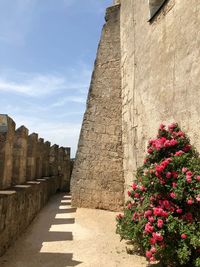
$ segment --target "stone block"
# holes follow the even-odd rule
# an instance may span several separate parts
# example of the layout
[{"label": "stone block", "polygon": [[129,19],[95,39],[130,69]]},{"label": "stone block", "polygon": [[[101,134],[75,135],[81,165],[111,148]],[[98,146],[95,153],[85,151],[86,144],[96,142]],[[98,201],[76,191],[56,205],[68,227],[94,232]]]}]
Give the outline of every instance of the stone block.
[{"label": "stone block", "polygon": [[50,154],[50,149],[51,143],[47,141],[44,144],[44,150],[43,159],[42,172],[42,176],[44,177],[48,177],[50,174],[49,160]]},{"label": "stone block", "polygon": [[43,160],[44,158],[44,153],[45,149],[44,140],[43,138],[39,138],[37,145],[36,160],[36,179],[38,179],[42,178]]},{"label": "stone block", "polygon": [[28,139],[28,130],[26,127],[22,126],[16,130],[14,139],[13,156],[13,160],[12,179],[12,184],[21,184],[26,182],[26,177],[27,159]]},{"label": "stone block", "polygon": [[5,189],[10,187],[12,182],[12,177],[13,157],[13,147],[15,132],[15,122],[7,115],[0,114],[0,119],[0,189]]},{"label": "stone block", "polygon": [[32,133],[32,134],[28,136],[28,144],[27,161],[27,173],[26,175],[27,181],[34,180],[36,179],[36,160],[37,156],[38,140],[38,134],[34,133]]},{"label": "stone block", "polygon": [[55,144],[54,145],[50,147],[50,153],[49,162],[50,166],[49,164],[50,168],[50,176],[57,176],[58,174],[58,150],[59,146]]}]

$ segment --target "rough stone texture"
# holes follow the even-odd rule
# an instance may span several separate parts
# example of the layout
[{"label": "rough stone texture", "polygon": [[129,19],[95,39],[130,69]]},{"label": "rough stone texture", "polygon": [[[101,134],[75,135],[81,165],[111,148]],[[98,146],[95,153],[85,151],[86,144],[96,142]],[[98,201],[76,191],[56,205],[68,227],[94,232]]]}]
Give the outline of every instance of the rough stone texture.
[{"label": "rough stone texture", "polygon": [[13,154],[13,145],[15,133],[15,123],[9,116],[0,114],[0,189],[5,189],[10,187],[12,182],[12,174]]},{"label": "rough stone texture", "polygon": [[28,130],[26,127],[22,126],[16,130],[15,134],[13,152],[13,159],[12,178],[12,184],[21,184],[25,182],[26,181],[26,177],[27,157],[28,137]]},{"label": "rough stone texture", "polygon": [[87,107],[83,122],[75,163],[72,175],[71,187],[72,195],[72,206],[98,208],[116,210],[120,209],[123,205],[124,183],[122,168],[122,159],[123,155],[122,151],[121,134],[121,90],[120,67],[120,20],[119,16],[120,12],[120,6],[116,5],[107,9],[106,18],[106,23],[104,26],[98,50],[87,102]]},{"label": "rough stone texture", "polygon": [[36,179],[36,164],[37,148],[38,138],[38,134],[34,133],[32,133],[32,134],[28,136],[28,144],[27,161],[27,181],[33,180]]},{"label": "rough stone texture", "polygon": [[36,166],[36,178],[38,179],[42,177],[43,163],[45,149],[44,140],[43,138],[39,138],[37,145]]},{"label": "rough stone texture", "polygon": [[6,191],[0,191],[0,257],[6,250],[20,234],[24,232],[27,227],[34,218],[38,212],[45,204],[51,195],[52,195],[59,189],[60,179],[59,177],[51,177],[51,178],[40,180],[42,181],[32,181],[25,185],[18,185]]},{"label": "rough stone texture", "polygon": [[67,192],[71,191],[70,190],[70,185],[71,169],[70,152],[70,148],[68,148],[60,147],[58,151],[58,166],[59,174],[61,177],[61,190]]},{"label": "rough stone texture", "polygon": [[200,128],[200,107],[199,103],[200,89],[200,30],[200,3],[194,0],[189,1],[185,0],[169,0],[156,16],[149,24],[147,20],[149,12],[149,7],[147,1],[128,0],[126,1],[121,1],[121,42],[122,64],[121,63],[123,106],[122,110],[123,118],[123,136],[124,158],[124,170],[126,185],[129,185],[134,176],[136,168],[141,165],[143,161],[148,139],[156,136],[157,129],[160,122],[169,123],[175,121],[179,123],[181,127],[190,137],[192,142],[200,152],[200,140],[199,136]]},{"label": "rough stone texture", "polygon": [[57,176],[58,174],[58,150],[59,146],[58,145],[54,145],[50,147],[50,162],[49,160],[50,166],[50,176]]},{"label": "rough stone texture", "polygon": [[50,154],[50,149],[51,143],[47,141],[47,142],[44,143],[43,159],[42,166],[42,176],[44,177],[48,177],[50,174],[50,169],[49,164],[50,158],[49,160]]}]

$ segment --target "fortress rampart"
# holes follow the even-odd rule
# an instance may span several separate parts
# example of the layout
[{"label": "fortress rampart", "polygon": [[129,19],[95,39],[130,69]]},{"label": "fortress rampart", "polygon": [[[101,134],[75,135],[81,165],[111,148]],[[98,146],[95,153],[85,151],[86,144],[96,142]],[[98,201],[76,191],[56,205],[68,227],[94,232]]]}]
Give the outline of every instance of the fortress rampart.
[{"label": "fortress rampart", "polygon": [[22,126],[15,131],[15,123],[8,115],[0,115],[0,254],[1,256],[10,245],[26,228],[49,199],[51,195],[55,194],[58,190],[69,192],[71,171],[70,154],[70,148],[59,147],[56,145],[51,146],[50,142],[44,142],[44,139],[38,137],[37,133],[28,134],[28,129]]}]

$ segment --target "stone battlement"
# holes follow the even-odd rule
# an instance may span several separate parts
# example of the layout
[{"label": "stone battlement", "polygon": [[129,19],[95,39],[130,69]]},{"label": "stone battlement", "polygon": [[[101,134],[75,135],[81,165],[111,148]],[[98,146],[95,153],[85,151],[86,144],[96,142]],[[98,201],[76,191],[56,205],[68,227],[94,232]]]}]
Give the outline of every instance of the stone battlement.
[{"label": "stone battlement", "polygon": [[44,138],[39,138],[37,133],[29,134],[28,130],[24,125],[15,130],[15,122],[7,115],[0,114],[0,241],[0,257],[14,240],[21,234],[34,218],[38,212],[45,204],[51,195],[55,194],[58,191],[62,191],[69,192],[71,171],[70,152],[70,148],[59,147],[58,145],[51,146],[50,142],[44,142]]}]

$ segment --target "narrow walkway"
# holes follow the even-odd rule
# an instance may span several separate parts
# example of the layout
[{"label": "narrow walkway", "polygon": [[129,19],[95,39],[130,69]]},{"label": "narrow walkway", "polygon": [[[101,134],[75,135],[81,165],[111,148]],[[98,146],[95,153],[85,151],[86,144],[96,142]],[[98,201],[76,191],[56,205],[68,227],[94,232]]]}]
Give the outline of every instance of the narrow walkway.
[{"label": "narrow walkway", "polygon": [[78,209],[71,208],[71,197],[68,195],[60,194],[53,197],[48,204],[40,213],[22,237],[20,237],[0,260],[0,267],[66,267],[70,266],[91,267],[146,267],[147,264],[144,258],[137,256],[127,255],[124,244],[120,242],[119,237],[115,233],[115,213],[100,210]]}]

